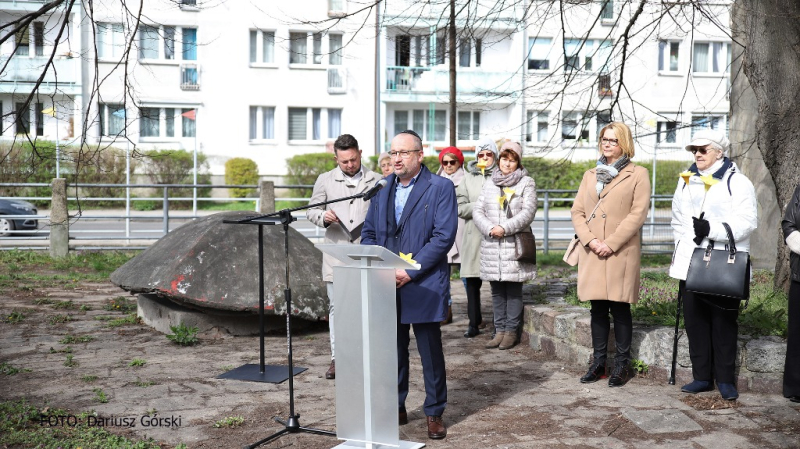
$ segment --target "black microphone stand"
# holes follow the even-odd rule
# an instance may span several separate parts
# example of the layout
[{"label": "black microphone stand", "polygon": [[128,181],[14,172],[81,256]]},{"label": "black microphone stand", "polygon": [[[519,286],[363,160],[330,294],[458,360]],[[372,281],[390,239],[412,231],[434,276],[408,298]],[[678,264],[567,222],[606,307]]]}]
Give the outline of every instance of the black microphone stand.
[{"label": "black microphone stand", "polygon": [[223,223],[238,224],[249,224],[258,225],[259,281],[259,310],[260,332],[260,372],[263,376],[265,370],[264,357],[264,284],[263,241],[263,225],[275,225],[279,223],[283,225],[284,233],[285,265],[285,277],[286,287],[284,291],[286,306],[286,321],[288,356],[289,404],[289,415],[286,421],[274,416],[275,421],[285,426],[283,429],[265,438],[245,447],[249,449],[255,448],[288,433],[304,432],[323,435],[336,436],[335,432],[301,426],[299,420],[299,414],[295,414],[295,407],[293,381],[294,368],[293,364],[291,314],[291,292],[289,276],[289,225],[296,219],[292,216],[292,212],[363,197],[370,193],[370,190],[350,196],[337,199],[294,208],[284,209],[273,213],[235,220],[223,220]]}]

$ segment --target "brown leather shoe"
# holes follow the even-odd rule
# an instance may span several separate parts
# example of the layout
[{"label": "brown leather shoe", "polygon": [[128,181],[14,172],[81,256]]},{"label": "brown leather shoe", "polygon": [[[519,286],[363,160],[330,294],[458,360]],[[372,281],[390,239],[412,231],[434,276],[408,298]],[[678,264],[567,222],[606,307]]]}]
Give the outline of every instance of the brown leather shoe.
[{"label": "brown leather shoe", "polygon": [[335,360],[334,358],[331,362],[329,369],[326,371],[325,376],[326,379],[335,379]]},{"label": "brown leather shoe", "polygon": [[427,420],[428,436],[431,439],[443,439],[447,436],[447,431],[446,427],[443,422],[441,416],[427,416]]},{"label": "brown leather shoe", "polygon": [[399,410],[399,425],[403,425],[408,424],[408,418],[407,411],[403,410]]}]

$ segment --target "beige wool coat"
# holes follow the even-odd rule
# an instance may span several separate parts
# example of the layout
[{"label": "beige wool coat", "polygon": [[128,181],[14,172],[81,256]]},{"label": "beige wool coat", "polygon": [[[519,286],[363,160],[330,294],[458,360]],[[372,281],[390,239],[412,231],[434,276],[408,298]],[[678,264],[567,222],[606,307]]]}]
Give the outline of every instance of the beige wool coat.
[{"label": "beige wool coat", "polygon": [[460,249],[460,277],[465,278],[480,278],[480,250],[482,239],[482,235],[473,222],[473,208],[480,196],[485,182],[490,181],[492,170],[496,168],[496,164],[491,168],[482,173],[476,166],[476,161],[470,161],[466,166],[464,178],[456,188],[456,193],[458,205],[458,217],[464,220]]},{"label": "beige wool coat", "polygon": [[[598,197],[596,189],[596,168],[585,172],[571,211],[573,225],[581,244],[576,249],[579,255],[578,272],[578,296],[581,301],[596,300],[606,300],[636,304],[639,298],[641,251],[640,230],[647,216],[651,194],[648,170],[631,162],[603,189]],[[595,238],[606,243],[614,252],[611,256],[602,258],[593,253],[587,245]],[[602,197],[602,200],[588,223],[589,216]]]}]

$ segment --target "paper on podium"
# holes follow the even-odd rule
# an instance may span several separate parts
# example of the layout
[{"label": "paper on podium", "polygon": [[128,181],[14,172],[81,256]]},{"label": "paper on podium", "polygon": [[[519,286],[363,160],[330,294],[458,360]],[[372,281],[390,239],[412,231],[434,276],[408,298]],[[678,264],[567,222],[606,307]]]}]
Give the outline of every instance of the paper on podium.
[{"label": "paper on podium", "polygon": [[379,245],[328,244],[316,244],[315,246],[321,251],[345,263],[346,265],[355,267],[365,265],[376,267],[402,269],[412,269],[417,270],[421,269],[421,265],[416,263],[412,264],[403,259],[398,255]]}]

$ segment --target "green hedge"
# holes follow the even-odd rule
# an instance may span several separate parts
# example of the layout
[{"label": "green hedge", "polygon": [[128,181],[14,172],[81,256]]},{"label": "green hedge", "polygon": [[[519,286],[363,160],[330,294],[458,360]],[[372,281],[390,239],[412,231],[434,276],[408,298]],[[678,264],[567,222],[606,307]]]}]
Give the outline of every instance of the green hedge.
[{"label": "green hedge", "polygon": [[[150,179],[152,184],[194,184],[194,153],[186,150],[150,150],[143,153],[143,171]],[[197,184],[210,184],[210,175],[208,171],[208,163],[204,154],[198,152],[197,157],[198,174],[197,179]],[[192,197],[192,188],[169,188],[169,197]],[[191,201],[170,201],[170,208],[181,209],[189,209],[193,206]],[[209,197],[211,193],[211,188],[197,188],[197,197]],[[162,191],[153,192],[150,196],[154,198],[160,198],[164,196]],[[162,204],[156,199],[153,208],[158,209]],[[141,204],[142,207],[149,207],[150,205]]]},{"label": "green hedge", "polygon": [[[332,153],[314,153],[309,154],[298,155],[287,159],[287,170],[286,183],[292,185],[313,185],[319,175],[331,170],[337,166]],[[291,194],[292,197],[300,197],[307,198],[311,196],[312,189],[308,188],[304,189],[294,189]]]},{"label": "green hedge", "polygon": [[[229,185],[244,185],[257,184],[259,180],[258,168],[256,162],[247,158],[232,158],[225,162],[225,182]],[[256,192],[256,189],[230,188],[231,196],[235,198],[245,198],[253,196]]]}]

